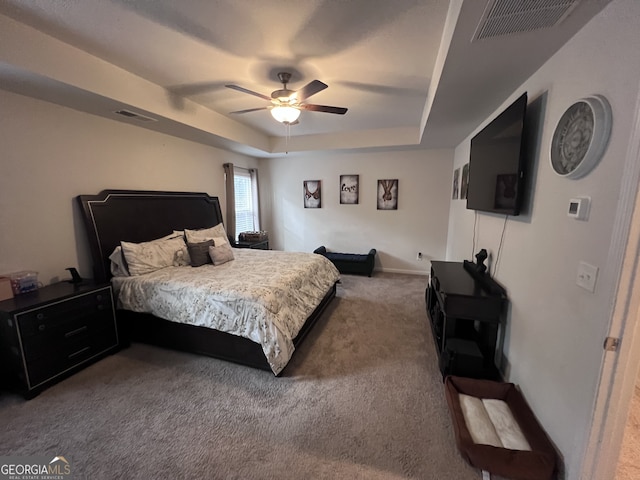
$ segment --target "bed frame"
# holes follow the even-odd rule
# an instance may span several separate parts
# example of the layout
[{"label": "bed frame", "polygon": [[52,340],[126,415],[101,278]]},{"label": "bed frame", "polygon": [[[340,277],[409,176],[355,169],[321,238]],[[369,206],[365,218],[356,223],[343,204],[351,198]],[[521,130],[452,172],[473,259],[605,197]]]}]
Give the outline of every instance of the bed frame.
[{"label": "bed frame", "polygon": [[[93,262],[94,278],[97,282],[108,281],[111,277],[109,256],[121,241],[142,242],[159,238],[175,230],[209,228],[223,222],[218,198],[204,193],[124,190],[105,190],[96,195],[81,195],[76,198],[81,208]],[[205,327],[182,324],[164,320],[149,314],[118,310],[117,315],[121,337],[127,341],[136,341],[173,349],[210,356],[261,369],[271,371],[260,345],[248,339]],[[337,289],[335,283],[307,320],[293,342],[294,346],[298,347],[334,297]]]}]

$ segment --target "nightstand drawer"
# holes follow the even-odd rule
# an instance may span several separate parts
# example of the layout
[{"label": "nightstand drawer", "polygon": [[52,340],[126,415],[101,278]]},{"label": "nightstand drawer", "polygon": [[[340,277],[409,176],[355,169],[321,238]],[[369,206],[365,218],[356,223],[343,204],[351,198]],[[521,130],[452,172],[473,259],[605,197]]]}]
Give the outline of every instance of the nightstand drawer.
[{"label": "nightstand drawer", "polygon": [[115,330],[102,330],[89,337],[72,342],[34,361],[27,361],[27,368],[30,386],[32,388],[47,380],[55,376],[63,373],[67,370],[81,364],[113,347],[117,342]]},{"label": "nightstand drawer", "polygon": [[90,316],[95,313],[109,313],[112,308],[111,296],[108,289],[61,301],[48,306],[21,313],[15,316],[19,323],[20,333],[23,338],[34,335],[43,334],[59,329],[63,330],[67,328],[64,324],[73,324],[78,318]]},{"label": "nightstand drawer", "polygon": [[[97,332],[110,328],[113,330],[113,313],[109,309],[88,314],[77,311],[71,316],[55,321],[42,320],[38,322],[37,327],[38,334],[27,336],[23,335],[22,341],[25,357],[27,361],[36,359],[57,350],[71,348],[80,342],[84,342]],[[22,331],[22,321],[17,320]]]}]

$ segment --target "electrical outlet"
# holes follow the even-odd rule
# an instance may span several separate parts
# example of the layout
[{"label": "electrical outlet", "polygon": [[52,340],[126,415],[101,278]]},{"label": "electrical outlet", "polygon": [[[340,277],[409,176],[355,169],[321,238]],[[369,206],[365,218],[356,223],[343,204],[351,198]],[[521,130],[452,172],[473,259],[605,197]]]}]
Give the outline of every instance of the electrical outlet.
[{"label": "electrical outlet", "polygon": [[423,253],[419,252],[417,254],[417,260],[421,260],[423,259],[422,254]]}]

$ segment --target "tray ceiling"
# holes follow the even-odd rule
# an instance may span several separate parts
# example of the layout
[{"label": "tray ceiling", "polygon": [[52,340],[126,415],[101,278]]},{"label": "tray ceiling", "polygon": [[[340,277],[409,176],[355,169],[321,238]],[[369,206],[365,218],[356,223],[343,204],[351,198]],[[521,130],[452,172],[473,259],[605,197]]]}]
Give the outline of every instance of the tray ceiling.
[{"label": "tray ceiling", "polygon": [[[329,149],[398,148],[439,148],[455,146],[516,90],[530,75],[608,2],[570,2],[565,15],[554,13],[560,21],[532,30],[473,40],[479,25],[486,19],[488,9],[502,2],[523,6],[547,2],[455,0],[351,0],[347,2],[328,0],[184,0],[177,2],[170,0],[4,0],[0,5],[0,86],[2,88],[158,131],[257,156],[271,156],[289,152]],[[329,86],[309,99],[309,103],[348,107],[346,116],[303,110],[298,124],[287,128],[273,119],[267,109],[235,116],[228,112],[267,106],[266,100],[224,87],[233,83],[268,96],[281,87],[277,75],[281,70],[293,74],[289,87],[296,90],[316,78]],[[114,114],[117,110],[131,111],[158,120],[139,122],[135,118]],[[529,15],[545,16],[549,13],[539,9]]]}]

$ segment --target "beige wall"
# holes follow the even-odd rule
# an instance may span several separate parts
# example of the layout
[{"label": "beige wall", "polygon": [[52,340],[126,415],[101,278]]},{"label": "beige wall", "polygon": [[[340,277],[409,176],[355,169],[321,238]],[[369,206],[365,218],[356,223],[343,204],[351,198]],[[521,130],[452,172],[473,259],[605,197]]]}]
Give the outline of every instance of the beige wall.
[{"label": "beige wall", "polygon": [[78,266],[82,275],[89,276],[91,271],[86,241],[74,197],[80,194],[92,194],[108,188],[189,191],[201,191],[220,196],[224,212],[224,178],[222,164],[229,161],[242,166],[256,166],[255,159],[172,137],[0,90],[0,144],[2,148],[0,155],[0,274],[21,270],[34,270],[40,273],[39,280],[46,284],[57,278],[68,278],[65,267]]},{"label": "beige wall", "polygon": [[[224,212],[224,181],[222,163],[230,161],[239,166],[257,166],[260,172],[264,228],[269,230],[273,248],[311,251],[321,244],[335,250],[365,252],[373,246],[379,251],[377,268],[392,271],[426,274],[430,259],[444,258],[445,254],[453,151],[404,151],[377,153],[306,154],[258,160],[80,112],[53,104],[0,90],[3,115],[0,119],[0,141],[3,146],[0,183],[0,274],[23,270],[36,270],[44,285],[68,276],[65,267],[76,266],[82,275],[90,275],[91,267],[79,211],[73,200],[76,195],[96,193],[106,188],[201,191],[220,196]],[[398,178],[400,191],[398,211],[377,211],[375,198],[377,179]],[[359,205],[339,205],[339,174],[359,174],[361,191]],[[302,181],[306,179],[323,179],[323,209],[315,210],[302,208]],[[415,260],[418,251],[423,253],[424,261]]]},{"label": "beige wall", "polygon": [[[266,186],[267,194],[263,196],[263,218],[274,248],[309,252],[323,244],[330,250],[354,253],[365,253],[374,247],[378,251],[376,269],[386,271],[425,274],[429,271],[429,259],[443,259],[445,255],[453,150],[422,150],[357,153],[327,152],[287,156],[275,159],[260,160],[261,184]],[[377,210],[376,197],[378,179],[398,179],[399,193],[398,210]],[[358,174],[360,183],[360,199],[357,205],[339,204],[339,179],[342,174]],[[305,209],[303,205],[303,180],[322,180],[322,209]],[[418,251],[423,253],[423,261],[416,260]]]},{"label": "beige wall", "polygon": [[[623,170],[638,91],[640,63],[636,61],[640,47],[640,3],[630,0],[614,2],[581,31],[505,102],[495,113],[499,112],[524,91],[528,91],[534,115],[540,125],[532,151],[530,200],[523,215],[507,220],[497,278],[507,289],[510,302],[506,333],[507,378],[520,386],[536,414],[565,457],[568,479],[579,478],[603,357],[602,344],[607,332],[620,264],[611,248]],[[599,165],[586,177],[576,180],[561,178],[552,171],[549,160],[549,147],[555,126],[563,112],[578,99],[593,94],[602,94],[610,101],[613,113],[613,127],[609,146]],[[464,202],[453,200],[450,205],[448,260],[470,259],[475,214],[465,209]],[[484,247],[492,253],[494,264],[503,230],[504,216],[477,214],[477,250]],[[599,267],[596,289],[593,294],[575,285],[580,260]],[[591,196],[591,213],[587,222],[570,219],[566,213],[570,199],[577,196]],[[468,139],[455,149],[454,169],[469,161]]]}]

